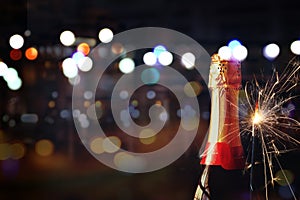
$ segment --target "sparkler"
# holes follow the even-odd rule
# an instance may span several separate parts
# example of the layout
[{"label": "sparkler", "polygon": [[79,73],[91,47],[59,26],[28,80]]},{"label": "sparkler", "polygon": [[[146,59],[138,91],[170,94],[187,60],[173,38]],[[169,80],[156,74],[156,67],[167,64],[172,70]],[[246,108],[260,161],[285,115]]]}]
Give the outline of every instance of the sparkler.
[{"label": "sparkler", "polygon": [[[248,167],[250,170],[250,182],[251,200],[254,189],[253,184],[253,171],[255,164],[255,144],[257,139],[260,145],[261,143],[263,169],[264,173],[265,197],[268,200],[268,186],[271,182],[272,187],[277,179],[273,174],[274,160],[282,171],[284,178],[287,183],[293,197],[296,200],[296,197],[279,161],[278,156],[282,153],[290,151],[297,147],[300,143],[295,136],[291,135],[300,129],[300,123],[288,115],[291,110],[285,107],[297,96],[293,96],[292,93],[295,89],[299,80],[299,76],[300,64],[294,59],[289,63],[280,76],[278,72],[274,69],[273,75],[271,77],[264,85],[259,83],[256,78],[252,83],[246,83],[244,91],[245,93],[245,101],[241,105],[240,112],[241,120],[240,124],[241,130],[241,135],[243,135],[251,133],[251,162]],[[270,181],[268,181],[268,176],[270,177]]]}]

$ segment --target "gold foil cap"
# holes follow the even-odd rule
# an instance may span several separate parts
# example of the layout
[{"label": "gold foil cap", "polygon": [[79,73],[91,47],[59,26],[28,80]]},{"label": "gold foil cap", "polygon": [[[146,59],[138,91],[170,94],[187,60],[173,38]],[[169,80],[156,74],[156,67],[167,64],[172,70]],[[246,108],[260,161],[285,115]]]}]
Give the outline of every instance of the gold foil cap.
[{"label": "gold foil cap", "polygon": [[213,54],[211,57],[211,62],[214,63],[220,63],[221,61],[221,57],[217,54]]},{"label": "gold foil cap", "polygon": [[241,65],[239,61],[233,59],[229,60],[224,60],[217,54],[215,54],[211,56],[211,62],[209,78],[209,82],[208,86],[211,88],[223,88],[240,89],[241,87],[242,76],[241,75]]}]

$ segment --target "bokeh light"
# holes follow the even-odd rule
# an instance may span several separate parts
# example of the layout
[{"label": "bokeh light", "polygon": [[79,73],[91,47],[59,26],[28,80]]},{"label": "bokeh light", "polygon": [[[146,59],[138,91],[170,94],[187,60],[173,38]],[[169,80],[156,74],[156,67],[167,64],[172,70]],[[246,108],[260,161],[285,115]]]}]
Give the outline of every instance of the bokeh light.
[{"label": "bokeh light", "polygon": [[100,117],[101,119],[101,117],[103,113],[103,111],[101,107],[97,107],[96,104],[90,104],[92,105],[88,106],[88,108],[86,112],[88,117],[93,120],[98,120]]},{"label": "bokeh light", "polygon": [[136,119],[140,117],[140,111],[139,110],[134,108],[135,107],[130,107],[131,109],[130,110],[130,114],[132,118]]},{"label": "bokeh light", "polygon": [[290,50],[293,51],[291,52],[297,55],[300,55],[300,40],[295,40],[297,41],[292,42],[290,46]]},{"label": "bokeh light", "polygon": [[121,145],[121,141],[118,137],[114,136],[112,136],[105,138],[103,141],[103,148],[105,152],[110,153],[114,153],[118,151],[120,149]]},{"label": "bokeh light", "polygon": [[155,91],[151,90],[150,90],[146,93],[146,97],[149,99],[153,99],[157,96],[156,95]]},{"label": "bokeh light", "polygon": [[288,170],[279,170],[275,175],[275,179],[276,181],[279,185],[284,186],[292,184],[294,181],[295,177],[292,171]]},{"label": "bokeh light", "polygon": [[232,50],[232,55],[236,60],[241,61],[245,60],[248,54],[248,51],[246,47],[242,45],[241,45],[234,47]]},{"label": "bokeh light", "polygon": [[138,100],[135,99],[131,101],[131,105],[134,105],[132,106],[137,107],[139,103]]},{"label": "bokeh light", "polygon": [[131,101],[131,105],[135,107],[137,107],[139,104],[138,100],[135,99]]},{"label": "bokeh light", "polygon": [[143,144],[149,145],[150,144],[154,143],[156,139],[156,136],[151,136],[153,137],[145,138],[140,138],[140,142]]},{"label": "bokeh light", "polygon": [[232,56],[232,49],[230,47],[226,46],[221,46],[223,47],[220,47],[218,51],[218,55],[219,55],[221,59],[226,60],[230,60]]},{"label": "bokeh light", "polygon": [[124,90],[122,90],[119,95],[121,99],[125,99],[124,100],[128,98],[129,94],[128,91]]},{"label": "bokeh light", "polygon": [[22,80],[18,77],[17,78],[11,81],[8,81],[7,83],[7,87],[8,85],[9,89],[13,90],[17,90],[21,88],[22,84]]},{"label": "bokeh light", "polygon": [[164,122],[165,120],[166,122],[169,118],[169,117],[168,113],[164,111],[165,112],[161,112],[159,115],[159,119]]},{"label": "bokeh light", "polygon": [[113,37],[113,33],[110,29],[106,28],[105,28],[101,30],[100,30],[98,35],[99,39],[102,43],[108,43],[112,41]]},{"label": "bokeh light", "polygon": [[69,110],[65,109],[63,109],[62,111],[61,109],[60,116],[62,119],[69,119],[71,116],[71,114]]},{"label": "bokeh light", "polygon": [[78,73],[78,69],[76,65],[76,62],[71,58],[67,58],[63,61],[62,65],[63,73],[67,78],[72,78],[76,77]]},{"label": "bokeh light", "polygon": [[91,103],[91,102],[86,100],[86,102],[85,100],[83,104],[84,106],[86,108],[90,107]]},{"label": "bokeh light", "polygon": [[72,55],[72,59],[74,60],[76,64],[78,64],[80,59],[84,58],[85,56],[82,52],[78,51],[76,52]]},{"label": "bokeh light", "polygon": [[24,44],[24,40],[22,36],[17,34],[14,35],[10,37],[9,42],[10,46],[14,49],[18,49],[22,48],[22,47]]},{"label": "bokeh light", "polygon": [[183,54],[181,58],[181,62],[185,67],[186,69],[190,69],[194,68],[195,64],[196,58],[194,54],[190,52],[186,52],[188,53]]},{"label": "bokeh light", "polygon": [[74,109],[72,113],[72,114],[74,118],[78,118],[80,114],[80,110],[76,109]]},{"label": "bokeh light", "polygon": [[144,128],[146,129],[142,129],[139,135],[139,138],[148,138],[156,135],[157,134],[153,129],[149,128]]},{"label": "bokeh light", "polygon": [[54,150],[54,145],[50,140],[46,139],[42,139],[38,141],[37,141],[35,145],[35,151],[38,155],[43,156],[49,156],[53,154]]},{"label": "bokeh light", "polygon": [[31,31],[29,30],[25,30],[24,32],[24,36],[29,37],[31,35]]},{"label": "bokeh light", "polygon": [[166,48],[164,46],[160,45],[159,45],[155,47],[154,46],[153,52],[157,58],[158,58],[161,53],[166,51]]},{"label": "bokeh light", "polygon": [[185,105],[183,109],[178,110],[177,114],[179,117],[187,119],[195,116],[196,115],[196,111],[189,105]]},{"label": "bokeh light", "polygon": [[92,99],[93,95],[93,92],[91,91],[84,91],[84,95],[83,95],[85,99],[89,100]]},{"label": "bokeh light", "polygon": [[231,40],[228,44],[227,46],[232,50],[236,47],[239,46],[241,46],[241,42],[239,40],[235,39],[233,40]]},{"label": "bokeh light", "polygon": [[37,114],[33,113],[25,113],[21,115],[21,121],[24,123],[37,123],[39,119]]},{"label": "bokeh light", "polygon": [[111,51],[115,54],[117,55],[123,53],[124,52],[124,48],[122,44],[120,43],[114,43],[113,45],[112,43]]},{"label": "bokeh light", "polygon": [[10,58],[15,61],[20,60],[22,57],[22,51],[18,49],[14,49],[10,51]]},{"label": "bokeh light", "polygon": [[153,129],[147,128],[145,129],[144,129],[140,132],[139,137],[140,142],[147,145],[152,143],[155,142],[156,138],[156,133]]},{"label": "bokeh light", "polygon": [[52,100],[48,102],[48,107],[50,108],[54,108],[56,104],[55,101]]},{"label": "bokeh light", "polygon": [[83,104],[84,107],[87,108],[91,106],[91,102],[89,101],[84,101]]},{"label": "bokeh light", "polygon": [[80,59],[79,59],[78,63],[78,67],[81,71],[86,72],[87,72],[91,70],[93,66],[93,62],[91,58],[89,57],[84,57]]},{"label": "bokeh light", "polygon": [[119,68],[121,72],[126,74],[130,73],[134,70],[135,66],[135,64],[133,60],[134,59],[129,58],[126,58],[122,59],[119,63]]},{"label": "bokeh light", "polygon": [[158,83],[159,79],[160,79],[160,75],[159,71],[155,68],[150,68],[143,70],[143,72],[141,74],[141,79],[144,84],[150,85]]},{"label": "bokeh light", "polygon": [[35,60],[37,58],[38,54],[38,52],[36,48],[32,47],[28,48],[25,52],[25,55],[28,60]]},{"label": "bokeh light", "polygon": [[149,66],[152,66],[156,64],[157,60],[157,59],[156,55],[152,52],[148,52],[144,54],[143,59],[144,63]]},{"label": "bokeh light", "polygon": [[130,162],[135,158],[133,156],[125,152],[121,152],[117,153],[114,157],[114,162],[117,167],[121,169],[128,169],[132,167],[133,163]]},{"label": "bokeh light", "polygon": [[8,66],[6,65],[7,64],[1,61],[0,62],[0,76],[4,76],[8,68]]},{"label": "bokeh light", "polygon": [[102,107],[103,104],[102,103],[100,100],[97,100],[95,103],[96,108],[98,108]]},{"label": "bokeh light", "polygon": [[5,70],[5,73],[3,77],[4,79],[7,83],[15,81],[17,78],[18,80],[18,72],[13,68],[7,68],[9,69]]},{"label": "bokeh light", "polygon": [[103,138],[99,137],[95,138],[91,141],[90,146],[91,151],[95,153],[96,154],[100,154],[104,152],[103,143]]},{"label": "bokeh light", "polygon": [[197,82],[196,81],[192,81],[188,83],[184,86],[184,91],[187,96],[190,97],[195,97],[199,95],[201,93],[202,89],[201,85]]},{"label": "bokeh light", "polygon": [[14,159],[20,159],[24,157],[26,150],[24,145],[20,143],[13,143],[15,144],[11,144],[11,158]]},{"label": "bokeh light", "polygon": [[170,65],[173,61],[173,56],[170,52],[166,51],[164,51],[160,53],[158,57],[158,60],[161,65],[166,66]]},{"label": "bokeh light", "polygon": [[125,171],[130,171],[134,170],[139,171],[144,167],[146,163],[145,162],[143,159],[143,158],[131,155],[125,152],[118,152],[114,157],[114,163],[120,170]]},{"label": "bokeh light", "polygon": [[268,60],[272,60],[276,58],[279,54],[280,53],[280,49],[278,45],[274,43],[273,43],[266,45],[263,49],[263,53],[264,57],[268,59]]},{"label": "bokeh light", "polygon": [[85,120],[80,122],[81,129],[82,128],[88,128],[90,124],[90,123],[87,119]]},{"label": "bokeh light", "polygon": [[88,55],[90,51],[90,46],[86,43],[80,43],[77,48],[78,53],[79,52],[81,52],[85,55]]},{"label": "bokeh light", "polygon": [[101,108],[103,105],[101,101],[100,100],[96,100],[95,102],[95,106],[96,110],[97,108]]},{"label": "bokeh light", "polygon": [[199,118],[195,116],[194,117],[182,118],[181,124],[183,129],[188,130],[186,131],[191,131],[198,128],[199,122]]},{"label": "bokeh light", "polygon": [[157,100],[156,102],[155,100],[155,105],[158,106],[162,106],[162,101],[161,100]]},{"label": "bokeh light", "polygon": [[82,113],[80,113],[78,117],[78,120],[80,124],[81,128],[88,128],[90,124],[90,123],[86,114]]},{"label": "bokeh light", "polygon": [[68,30],[64,31],[60,34],[60,42],[65,46],[69,46],[73,45],[76,39],[74,33]]}]

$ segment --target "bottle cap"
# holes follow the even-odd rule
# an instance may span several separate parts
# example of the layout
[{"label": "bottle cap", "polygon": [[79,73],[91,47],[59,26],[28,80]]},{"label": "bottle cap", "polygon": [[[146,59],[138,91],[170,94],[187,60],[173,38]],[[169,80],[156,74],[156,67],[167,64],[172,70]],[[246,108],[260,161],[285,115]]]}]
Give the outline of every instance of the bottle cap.
[{"label": "bottle cap", "polygon": [[222,88],[241,89],[242,76],[241,75],[241,63],[238,61],[233,59],[229,60],[222,60],[218,54],[214,54],[211,58],[211,62],[209,78],[209,85],[208,83],[209,88],[217,88],[215,87]]}]

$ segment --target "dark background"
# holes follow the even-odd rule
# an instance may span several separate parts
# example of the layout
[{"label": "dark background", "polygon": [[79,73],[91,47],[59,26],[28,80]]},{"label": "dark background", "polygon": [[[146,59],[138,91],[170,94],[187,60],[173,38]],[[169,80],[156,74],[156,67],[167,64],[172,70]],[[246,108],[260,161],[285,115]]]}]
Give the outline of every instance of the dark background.
[{"label": "dark background", "polygon": [[[73,0],[58,0],[44,1],[32,0],[24,1],[12,0],[0,2],[0,59],[10,66],[16,68],[20,75],[25,80],[21,89],[16,91],[10,91],[1,77],[0,84],[0,143],[22,142],[26,147],[25,156],[19,160],[0,160],[1,169],[0,182],[0,199],[104,199],[125,200],[129,199],[160,200],[192,200],[202,169],[199,163],[198,152],[207,129],[209,119],[203,119],[196,139],[191,147],[181,158],[171,165],[158,171],[144,174],[129,174],[119,172],[104,166],[91,156],[83,146],[75,131],[72,119],[60,119],[59,112],[64,109],[71,110],[71,87],[61,71],[61,64],[65,54],[54,54],[54,48],[62,48],[58,35],[64,30],[72,30],[77,36],[97,39],[98,31],[105,27],[111,28],[115,34],[133,28],[150,26],[170,28],[181,32],[195,39],[211,54],[217,52],[218,48],[227,44],[231,39],[238,38],[248,49],[248,58],[242,63],[243,83],[262,72],[267,78],[274,66],[280,70],[294,57],[289,48],[291,42],[300,38],[300,25],[299,16],[300,2],[296,0],[286,1],[236,1],[180,1],[154,0],[150,1],[92,0],[85,1]],[[226,171],[216,166],[212,171],[210,181],[214,199],[249,199],[249,171]],[[8,42],[10,35],[17,34],[24,35],[25,30],[31,30],[31,35],[25,38],[25,43],[22,51],[31,46],[50,49],[48,53],[39,55],[37,60],[29,61],[24,58],[15,62],[9,58],[10,47]],[[280,156],[282,165],[293,173],[295,178],[293,185],[298,196],[300,191],[299,180],[299,153],[295,151]],[[34,142],[44,138],[52,140],[56,148],[54,154],[49,157],[40,157],[34,153]],[[278,58],[271,62],[262,56],[262,47],[271,42],[275,42],[282,48]],[[264,199],[262,169],[258,165],[255,179],[257,192],[255,199]],[[37,113],[40,119],[37,124],[24,124],[19,120],[22,113]],[[283,189],[276,183],[270,194],[270,199],[293,199],[283,197],[279,191]],[[203,110],[209,110],[209,96],[203,91],[203,95],[199,97]],[[4,120],[5,115],[16,122],[16,126],[10,126],[8,121]],[[56,106],[50,109],[48,105],[49,101],[55,101]],[[58,92],[58,98],[53,98],[53,92]],[[300,107],[296,104],[296,115]]]}]

